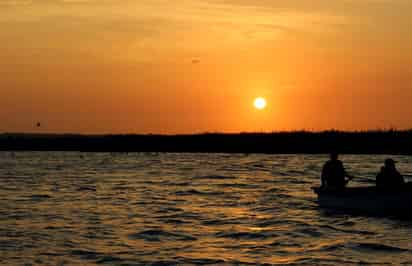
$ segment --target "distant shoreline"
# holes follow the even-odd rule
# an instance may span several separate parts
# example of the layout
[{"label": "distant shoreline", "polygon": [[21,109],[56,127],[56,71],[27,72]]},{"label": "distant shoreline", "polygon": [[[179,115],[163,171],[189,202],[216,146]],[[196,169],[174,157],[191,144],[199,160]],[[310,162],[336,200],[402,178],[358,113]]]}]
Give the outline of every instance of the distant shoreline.
[{"label": "distant shoreline", "polygon": [[94,152],[182,152],[231,153],[238,153],[297,154],[309,153],[313,154],[328,153],[335,149],[344,154],[389,154],[412,155],[412,130],[389,130],[387,131],[364,131],[356,132],[334,131],[312,132],[305,131],[262,133],[240,133],[236,134],[208,133],[188,135],[155,135],[151,134],[143,135],[92,135],[70,134],[39,134],[17,133],[6,133],[0,134],[0,151],[71,151]]}]

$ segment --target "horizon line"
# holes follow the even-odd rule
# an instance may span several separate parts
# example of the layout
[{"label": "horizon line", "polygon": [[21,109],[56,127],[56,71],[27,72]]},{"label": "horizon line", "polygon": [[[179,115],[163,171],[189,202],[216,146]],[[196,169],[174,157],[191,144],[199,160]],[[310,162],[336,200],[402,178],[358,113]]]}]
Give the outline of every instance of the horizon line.
[{"label": "horizon line", "polygon": [[248,131],[230,132],[214,131],[210,131],[187,133],[131,133],[96,133],[64,132],[60,133],[56,132],[9,132],[5,131],[0,133],[3,136],[8,135],[12,136],[13,135],[17,136],[26,135],[39,136],[43,135],[60,136],[187,136],[210,135],[263,135],[286,134],[300,134],[304,133],[309,134],[342,133],[348,134],[373,133],[408,133],[412,132],[412,128],[403,129],[390,128],[386,129],[371,129],[349,130],[332,129],[318,130],[301,129],[293,130],[265,131]]}]

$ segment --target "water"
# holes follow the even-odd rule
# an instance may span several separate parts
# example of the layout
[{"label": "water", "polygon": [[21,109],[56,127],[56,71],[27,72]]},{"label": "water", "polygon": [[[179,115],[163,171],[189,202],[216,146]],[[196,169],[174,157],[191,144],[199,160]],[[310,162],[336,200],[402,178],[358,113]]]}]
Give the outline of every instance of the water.
[{"label": "water", "polygon": [[[331,265],[369,263],[412,264],[412,221],[387,218],[357,216],[318,209],[310,187],[319,183],[318,177],[322,164],[328,157],[320,155],[267,155],[189,154],[116,154],[100,153],[96,154],[55,152],[47,153],[22,152],[17,153],[3,152],[0,156],[0,265],[120,265],[227,264],[318,264]],[[372,179],[386,156],[346,156],[342,157],[350,173]],[[410,157],[394,156],[399,161],[398,168],[404,173],[412,173]],[[351,185],[367,185],[364,179],[359,179]]]}]

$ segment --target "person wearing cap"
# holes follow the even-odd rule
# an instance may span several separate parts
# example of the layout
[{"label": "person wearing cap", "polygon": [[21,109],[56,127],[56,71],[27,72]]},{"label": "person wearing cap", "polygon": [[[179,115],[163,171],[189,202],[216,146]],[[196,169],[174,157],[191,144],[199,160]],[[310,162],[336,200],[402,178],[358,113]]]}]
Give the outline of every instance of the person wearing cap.
[{"label": "person wearing cap", "polygon": [[403,176],[398,172],[395,165],[396,161],[390,158],[389,158],[385,160],[384,165],[385,166],[381,167],[381,171],[377,174],[376,179],[376,184],[378,188],[385,189],[390,189],[402,187],[405,183]]},{"label": "person wearing cap", "polygon": [[[338,160],[338,153],[333,151],[330,155],[330,160],[326,162],[322,169],[321,180],[321,187],[327,189],[338,189],[336,190],[344,189],[346,185],[353,177],[347,173],[343,165],[342,161]],[[346,176],[350,179],[345,179]]]}]

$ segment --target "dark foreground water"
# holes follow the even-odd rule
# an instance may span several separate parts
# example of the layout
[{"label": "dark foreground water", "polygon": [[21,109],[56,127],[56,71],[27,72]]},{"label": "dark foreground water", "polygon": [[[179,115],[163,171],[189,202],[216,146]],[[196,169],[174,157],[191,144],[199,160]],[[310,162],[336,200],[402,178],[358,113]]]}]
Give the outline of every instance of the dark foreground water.
[{"label": "dark foreground water", "polygon": [[[288,264],[292,265],[313,264],[335,265],[350,264],[412,264],[412,221],[389,218],[365,217],[320,210],[309,187],[318,184],[319,170],[327,156],[309,155],[253,155],[197,154],[112,154],[4,152],[0,154],[0,265],[122,265],[225,264]],[[358,176],[373,178],[386,156],[342,156],[349,171]],[[410,157],[397,156],[399,169],[405,173],[412,173]],[[360,179],[350,185],[367,185]]]}]

